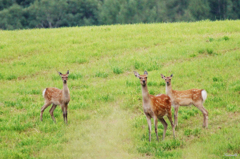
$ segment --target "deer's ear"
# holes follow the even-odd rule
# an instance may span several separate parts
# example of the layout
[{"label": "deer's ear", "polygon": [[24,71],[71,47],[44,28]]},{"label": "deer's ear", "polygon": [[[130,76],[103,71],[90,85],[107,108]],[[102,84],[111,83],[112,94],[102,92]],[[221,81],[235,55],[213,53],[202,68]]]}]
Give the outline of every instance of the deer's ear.
[{"label": "deer's ear", "polygon": [[173,75],[172,73],[170,77],[173,77]]},{"label": "deer's ear", "polygon": [[67,74],[69,74],[69,70],[68,69]]},{"label": "deer's ear", "polygon": [[61,77],[62,73],[60,72],[58,72]]},{"label": "deer's ear", "polygon": [[146,71],[144,71],[144,75],[148,75],[148,72]]},{"label": "deer's ear", "polygon": [[165,76],[162,74],[161,75],[161,76],[164,80]]},{"label": "deer's ear", "polygon": [[139,76],[138,72],[134,71],[134,75],[137,77],[139,77]]}]

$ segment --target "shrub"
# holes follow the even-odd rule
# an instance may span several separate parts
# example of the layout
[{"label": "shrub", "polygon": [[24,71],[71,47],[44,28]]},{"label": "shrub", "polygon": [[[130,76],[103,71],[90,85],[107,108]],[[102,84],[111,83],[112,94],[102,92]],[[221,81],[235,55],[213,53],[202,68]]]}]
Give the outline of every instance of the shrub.
[{"label": "shrub", "polygon": [[41,90],[37,90],[33,89],[32,91],[31,89],[31,94],[41,94]]},{"label": "shrub", "polygon": [[136,86],[140,84],[136,82],[138,81],[128,81],[127,79],[126,84],[128,86]]},{"label": "shrub", "polygon": [[101,100],[105,102],[107,102],[113,99],[111,95],[107,94],[106,95],[102,95],[98,98]]},{"label": "shrub", "polygon": [[69,77],[69,79],[77,80],[78,79],[83,77],[83,75],[79,72],[75,73],[70,73],[68,77]]},{"label": "shrub", "polygon": [[223,39],[224,40],[226,41],[230,39],[229,38],[228,36],[224,36]]},{"label": "shrub", "polygon": [[148,86],[158,86],[157,82],[149,81],[148,84]]},{"label": "shrub", "polygon": [[196,136],[200,135],[201,131],[201,129],[200,128],[196,128],[192,131],[192,135]]},{"label": "shrub", "polygon": [[227,111],[232,112],[236,111],[236,105],[230,104],[228,105],[227,106]]},{"label": "shrub", "polygon": [[0,80],[3,79],[4,79],[4,77],[0,72]]},{"label": "shrub", "polygon": [[190,57],[196,57],[196,54],[191,54]]},{"label": "shrub", "polygon": [[4,106],[8,107],[12,107],[16,105],[16,102],[12,101],[4,101]]},{"label": "shrub", "polygon": [[108,77],[108,73],[98,71],[95,75],[95,77],[99,77],[104,78]]},{"label": "shrub", "polygon": [[142,64],[139,62],[135,61],[134,66],[135,69],[139,69]]},{"label": "shrub", "polygon": [[175,149],[181,146],[182,146],[182,142],[181,142],[178,140],[170,140],[172,141],[165,142],[162,147],[163,147],[164,150],[170,150]]},{"label": "shrub", "polygon": [[192,134],[192,130],[191,129],[188,129],[184,130],[184,135],[186,136],[190,136]]},{"label": "shrub", "polygon": [[165,82],[160,82],[160,86],[165,86]]},{"label": "shrub", "polygon": [[13,75],[11,75],[7,77],[7,80],[10,80],[17,79],[17,76]]},{"label": "shrub", "polygon": [[222,77],[213,77],[213,82],[218,82],[223,81]]},{"label": "shrub", "polygon": [[240,91],[240,85],[238,85],[234,87],[233,90],[236,91]]},{"label": "shrub", "polygon": [[194,130],[188,129],[184,130],[184,134],[185,136],[189,136],[192,135],[197,136],[201,133],[201,129],[199,128],[195,128]]},{"label": "shrub", "polygon": [[88,60],[84,58],[78,58],[77,60],[76,58],[76,63],[81,64],[86,63],[84,62],[88,62]]},{"label": "shrub", "polygon": [[123,70],[122,69],[118,67],[114,67],[113,69],[113,73],[118,74],[124,73],[123,72]]},{"label": "shrub", "polygon": [[155,91],[151,90],[149,90],[149,94],[154,95],[155,95]]},{"label": "shrub", "polygon": [[183,119],[189,119],[191,117],[189,115],[184,113],[182,116]]},{"label": "shrub", "polygon": [[211,42],[215,40],[213,38],[209,38],[210,43]]},{"label": "shrub", "polygon": [[217,77],[213,77],[213,82],[219,81],[218,80],[218,78]]},{"label": "shrub", "polygon": [[207,53],[211,55],[212,53],[213,55],[213,49],[209,48],[207,48]]},{"label": "shrub", "polygon": [[198,53],[202,54],[206,51],[204,49],[200,49],[198,52]]}]

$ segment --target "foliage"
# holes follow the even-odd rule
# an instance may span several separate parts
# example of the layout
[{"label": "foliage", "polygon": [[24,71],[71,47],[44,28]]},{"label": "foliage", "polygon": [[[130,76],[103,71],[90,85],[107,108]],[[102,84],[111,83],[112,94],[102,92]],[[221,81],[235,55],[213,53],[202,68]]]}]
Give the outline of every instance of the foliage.
[{"label": "foliage", "polygon": [[208,19],[209,17],[210,12],[210,8],[208,3],[210,3],[206,0],[191,0],[189,3],[189,7],[187,8],[191,11],[190,12],[195,19],[196,20],[201,20]]},{"label": "foliage", "polygon": [[189,0],[191,1],[183,0],[163,0],[159,1],[153,0],[13,0],[9,1],[5,0],[0,0],[0,28],[10,30],[16,29],[39,28],[50,28],[74,26],[80,26],[120,24],[147,23],[163,22],[196,21],[208,19],[212,20],[233,19],[240,19],[240,2],[237,0]]},{"label": "foliage", "polygon": [[0,13],[0,28],[3,29],[11,29],[9,30],[16,29],[23,29],[23,24],[25,20],[25,19],[23,15],[23,11],[22,7],[16,4],[14,4],[7,9],[2,10]]}]

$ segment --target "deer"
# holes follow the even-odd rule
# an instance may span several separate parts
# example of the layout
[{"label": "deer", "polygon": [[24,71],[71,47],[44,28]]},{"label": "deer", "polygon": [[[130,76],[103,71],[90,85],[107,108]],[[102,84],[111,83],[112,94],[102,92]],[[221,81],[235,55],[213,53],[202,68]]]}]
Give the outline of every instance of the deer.
[{"label": "deer", "polygon": [[159,141],[158,137],[157,126],[158,120],[163,124],[164,128],[164,130],[162,140],[164,140],[168,124],[166,122],[163,117],[164,117],[166,114],[171,124],[173,133],[173,137],[175,138],[175,128],[172,119],[171,106],[171,102],[170,97],[164,94],[159,94],[155,96],[149,94],[147,86],[147,78],[148,74],[146,70],[144,73],[144,75],[139,75],[138,72],[134,71],[134,75],[138,78],[140,79],[140,83],[142,87],[143,107],[144,113],[146,117],[148,125],[149,135],[149,142],[151,142],[151,118],[153,118],[154,119],[155,131],[157,139],[157,141]]},{"label": "deer", "polygon": [[179,106],[188,106],[193,105],[199,109],[203,114],[204,119],[203,120],[203,127],[206,128],[208,127],[208,111],[204,108],[203,104],[207,98],[207,94],[206,90],[202,89],[193,89],[181,91],[175,90],[172,89],[171,80],[173,76],[173,74],[170,75],[172,76],[166,77],[162,74],[161,75],[162,79],[164,79],[166,84],[166,93],[171,99],[172,106],[174,107],[174,125],[177,126],[178,124],[178,112]]},{"label": "deer", "polygon": [[66,74],[62,74],[61,72],[58,72],[62,79],[63,83],[63,89],[61,90],[57,88],[52,87],[46,88],[44,89],[42,94],[45,100],[45,102],[41,109],[40,118],[42,122],[42,119],[43,113],[46,108],[52,104],[52,106],[50,110],[49,111],[53,121],[56,123],[56,121],[53,114],[54,111],[58,104],[59,105],[60,105],[62,109],[64,121],[67,125],[67,114],[68,104],[70,101],[70,92],[68,88],[67,83],[69,73],[69,69]]}]

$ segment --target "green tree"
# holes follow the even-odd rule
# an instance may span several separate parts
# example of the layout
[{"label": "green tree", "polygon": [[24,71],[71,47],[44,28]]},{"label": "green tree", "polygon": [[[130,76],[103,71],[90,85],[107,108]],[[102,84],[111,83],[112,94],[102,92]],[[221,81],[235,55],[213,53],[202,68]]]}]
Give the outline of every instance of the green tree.
[{"label": "green tree", "polygon": [[38,27],[48,28],[57,27],[61,26],[62,20],[64,16],[66,13],[67,4],[65,0],[43,0],[39,1],[35,1],[33,8],[36,10],[32,12],[34,13],[35,12],[37,23],[38,21]]},{"label": "green tree", "polygon": [[135,15],[134,13],[132,20],[133,18],[133,23],[141,23],[141,22],[145,23],[149,23],[156,22],[157,20],[157,8],[156,1],[154,0],[135,0],[135,6],[128,5],[130,6],[129,10],[132,10],[130,9],[135,8]]},{"label": "green tree", "polygon": [[3,29],[11,30],[16,29],[23,29],[23,25],[22,24],[25,20],[24,16],[23,15],[24,11],[23,13],[23,8],[20,6],[16,4],[13,4],[12,6],[7,9],[5,9],[1,11],[0,12],[0,28]]},{"label": "green tree", "polygon": [[28,7],[33,3],[34,3],[35,0],[15,0],[15,2],[19,5],[23,7]]},{"label": "green tree", "polygon": [[227,8],[226,18],[229,19],[240,19],[240,0],[230,0],[232,1],[228,1]]},{"label": "green tree", "polygon": [[210,8],[207,0],[191,0],[189,3],[189,4],[188,8],[195,20],[200,20],[207,19],[209,17],[210,13]]},{"label": "green tree", "polygon": [[102,23],[104,24],[121,23],[119,24],[142,23],[150,23],[154,22],[163,21],[165,14],[164,16],[164,11],[166,11],[166,7],[165,3],[163,6],[160,2],[162,1],[152,0],[123,0],[119,1],[115,1],[117,2],[109,1],[104,1],[103,7],[101,10],[100,18]]},{"label": "green tree", "polygon": [[15,2],[15,0],[0,0],[0,11],[4,9],[6,9],[13,5]]},{"label": "green tree", "polygon": [[101,1],[95,0],[69,0],[68,3],[67,13],[65,18],[64,21],[65,22],[67,26],[74,26],[91,25],[97,25],[98,23],[98,12],[99,8],[97,8],[101,5]]},{"label": "green tree", "polygon": [[177,21],[181,21],[182,18],[185,13],[186,8],[187,10],[188,4],[188,0],[165,0],[166,5],[167,9],[166,11],[167,15],[167,21],[172,22]]},{"label": "green tree", "polygon": [[[228,14],[230,14],[231,13],[230,8],[232,7],[229,7],[233,4],[231,0],[209,0],[209,5],[211,9],[210,11],[211,15],[211,19],[214,20],[218,19],[218,20],[222,19],[226,19],[228,18]],[[239,8],[238,9],[239,11]]]}]

